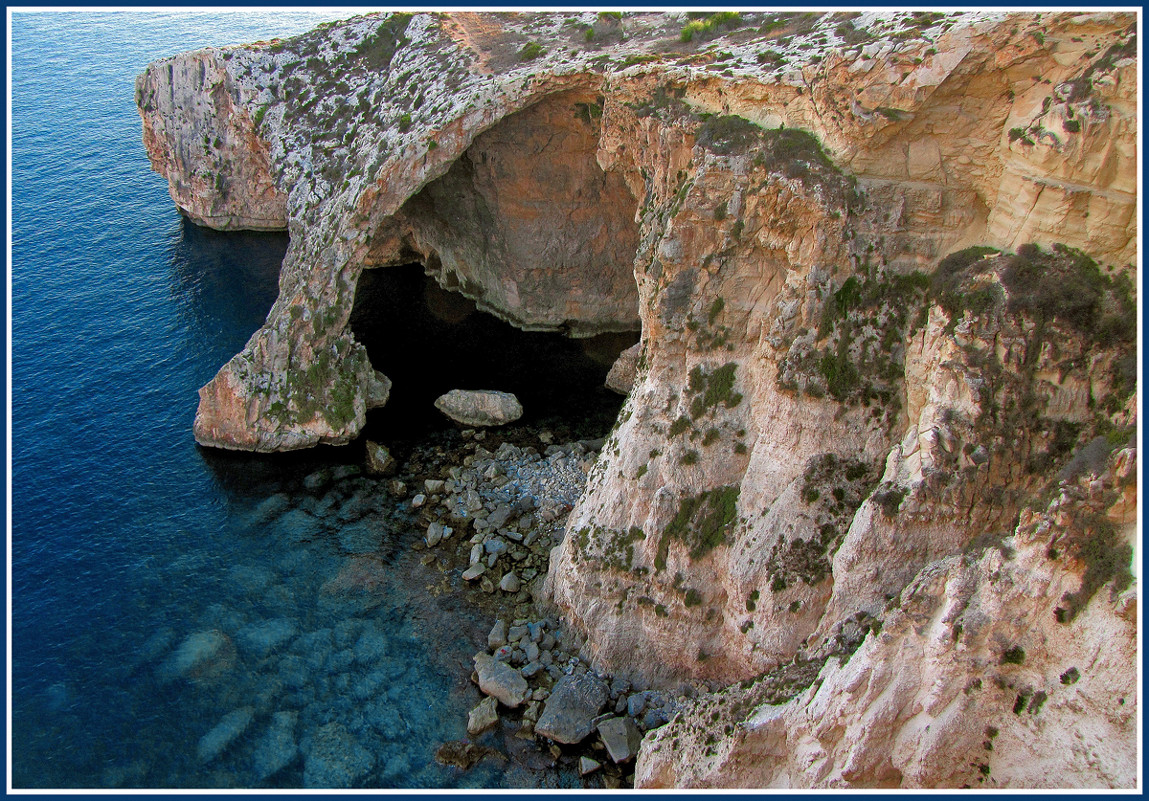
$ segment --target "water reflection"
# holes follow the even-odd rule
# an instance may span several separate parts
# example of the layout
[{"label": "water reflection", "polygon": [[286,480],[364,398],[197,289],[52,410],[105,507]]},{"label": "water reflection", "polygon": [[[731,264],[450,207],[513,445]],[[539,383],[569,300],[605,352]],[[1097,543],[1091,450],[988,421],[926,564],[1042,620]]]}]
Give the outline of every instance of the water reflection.
[{"label": "water reflection", "polygon": [[165,254],[172,279],[170,294],[178,310],[189,349],[203,353],[205,360],[214,363],[216,370],[243,347],[247,340],[263,323],[277,295],[279,271],[290,240],[286,233],[264,232],[220,232],[198,226],[181,215],[178,228],[172,230],[165,245]]}]

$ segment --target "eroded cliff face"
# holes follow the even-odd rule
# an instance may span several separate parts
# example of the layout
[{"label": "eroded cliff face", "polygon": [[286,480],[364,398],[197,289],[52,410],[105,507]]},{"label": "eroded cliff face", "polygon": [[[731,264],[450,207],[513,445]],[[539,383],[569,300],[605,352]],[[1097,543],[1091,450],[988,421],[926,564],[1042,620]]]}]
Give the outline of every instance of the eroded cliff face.
[{"label": "eroded cliff face", "polygon": [[1137,593],[1130,585],[1128,541],[1135,527],[1136,457],[1133,449],[1118,450],[1096,475],[1063,483],[1047,507],[1023,511],[1015,531],[991,547],[972,549],[931,563],[884,606],[882,621],[850,656],[830,655],[811,684],[809,664],[799,660],[715,694],[700,698],[668,725],[648,736],[639,759],[635,786],[656,787],[1131,787],[1136,785],[1136,664]]},{"label": "eroded cliff face", "polygon": [[144,74],[137,83],[136,100],[143,122],[143,141],[154,169],[167,178],[173,202],[195,223],[220,230],[283,230],[287,228],[286,194],[271,176],[271,160],[268,143],[258,135],[248,100],[226,66],[232,51],[198,51],[167,62],[159,70]]},{"label": "eroded cliff face", "polygon": [[[486,309],[527,328],[560,329],[586,335],[635,325],[632,285],[636,208],[666,162],[647,136],[683,136],[675,169],[693,181],[689,138],[700,114],[736,114],[768,128],[800,128],[812,132],[882,214],[864,232],[892,268],[925,267],[960,244],[1067,243],[1111,264],[1132,261],[1134,242],[1135,65],[1128,55],[1129,18],[1111,15],[771,17],[763,27],[707,48],[681,45],[681,20],[655,14],[600,21],[592,15],[399,15],[361,18],[286,41],[184,54],[151,65],[136,85],[148,151],[178,205],[194,220],[217,227],[287,227],[292,236],[277,302],[265,325],[202,393],[196,438],[215,447],[278,450],[349,441],[362,426],[374,384],[366,357],[346,328],[358,273],[365,266],[419,257],[443,282],[481,301]],[[690,118],[678,134],[656,123],[622,130],[628,115],[609,113],[623,102],[659,107],[680,102]],[[626,169],[614,162],[626,150],[645,154]],[[521,140],[523,160],[510,159]]]},{"label": "eroded cliff face", "polygon": [[415,195],[371,237],[374,247],[366,256],[371,266],[419,260],[441,284],[476,300],[481,308],[528,330],[563,330],[574,335],[637,329],[639,323],[632,263],[637,246],[636,201],[617,172],[605,173],[596,162],[603,98],[593,92],[572,90],[549,96],[480,135],[448,172]]},{"label": "eroded cliff face", "polygon": [[[654,684],[738,683],[646,739],[639,764],[639,783],[654,786],[1129,786],[1135,776],[1135,604],[1130,605],[1128,545],[1135,540],[1136,39],[1129,14],[743,15],[741,26],[706,44],[683,45],[682,20],[665,15],[393,15],[364,17],[295,40],[186,54],[150,66],[137,83],[146,143],[175,200],[194,219],[221,228],[282,202],[291,239],[278,299],[261,331],[202,391],[195,436],[204,445],[271,451],[349,441],[389,386],[346,327],[360,271],[418,259],[448,289],[527,329],[559,329],[578,335],[642,326],[636,377],[615,429],[553,555],[544,591],[587,637],[586,656]],[[1056,685],[1073,665],[1087,681]]]}]

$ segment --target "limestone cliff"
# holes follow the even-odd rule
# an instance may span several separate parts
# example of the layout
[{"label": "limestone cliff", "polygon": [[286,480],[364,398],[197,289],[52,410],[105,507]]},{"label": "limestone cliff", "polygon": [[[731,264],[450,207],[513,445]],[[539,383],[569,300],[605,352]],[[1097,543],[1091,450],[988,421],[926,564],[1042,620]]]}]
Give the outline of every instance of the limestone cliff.
[{"label": "limestone cliff", "polygon": [[[931,563],[881,609],[882,626],[866,620],[872,632],[856,650],[829,658],[811,683],[809,665],[800,660],[697,701],[667,726],[648,736],[639,760],[637,784],[644,786],[791,787],[1132,787],[1136,785],[1136,662],[1137,596],[1129,586],[1127,539],[1136,520],[1128,504],[1135,499],[1135,453],[1119,450],[1098,477],[1066,482],[1046,507],[1022,512],[1016,531],[989,547],[971,549]],[[804,687],[795,694],[792,677],[806,666]]]},{"label": "limestone cliff", "polygon": [[[350,441],[388,388],[346,326],[361,269],[418,260],[441,283],[520,327],[581,334],[642,327],[633,387],[551,563],[546,591],[587,637],[587,655],[603,666],[667,685],[689,678],[732,686],[727,717],[688,712],[644,743],[638,776],[646,784],[813,786],[1039,785],[1129,785],[1135,773],[1134,618],[1127,593],[1136,491],[1129,486],[1136,418],[1136,46],[1134,18],[1120,14],[919,14],[718,14],[693,20],[664,14],[422,14],[361,17],[285,41],[185,54],[150,65],[136,85],[149,155],[189,217],[216,228],[286,226],[292,236],[276,302],[264,326],[201,392],[195,437],[216,447],[279,450]],[[1060,778],[1050,772],[1072,717],[1090,722]],[[1085,493],[1080,521],[1047,504],[1060,493]],[[1049,678],[1065,664],[1093,678],[1062,692]],[[1026,703],[982,739],[1008,695]],[[1101,738],[1120,744],[1098,756]]]}]

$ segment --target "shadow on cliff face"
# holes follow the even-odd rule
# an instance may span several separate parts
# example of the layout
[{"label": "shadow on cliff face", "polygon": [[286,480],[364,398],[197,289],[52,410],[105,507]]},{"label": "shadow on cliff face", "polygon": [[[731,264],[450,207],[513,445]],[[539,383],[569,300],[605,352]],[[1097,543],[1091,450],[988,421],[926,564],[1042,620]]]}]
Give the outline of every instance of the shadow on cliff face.
[{"label": "shadow on cliff face", "polygon": [[632,266],[639,243],[638,203],[619,170],[604,171],[597,162],[604,98],[586,90],[554,94],[506,117],[478,136],[446,173],[426,185],[372,233],[372,246],[363,262],[370,267],[421,261],[441,286],[477,300],[482,308],[497,309],[500,317],[524,328],[562,330],[580,336],[602,331],[619,331],[639,328],[638,293]]},{"label": "shadow on cliff face", "polygon": [[366,346],[372,365],[390,378],[394,384],[387,406],[369,413],[364,436],[386,442],[408,441],[454,424],[433,407],[435,398],[452,389],[494,389],[516,393],[525,410],[520,423],[556,426],[569,429],[572,436],[591,438],[606,435],[619,411],[623,398],[602,386],[608,371],[620,352],[638,341],[638,332],[609,333],[586,339],[572,339],[557,333],[525,332],[479,310],[471,300],[443,289],[423,272],[422,265],[365,270],[361,277],[350,322],[355,338]]}]

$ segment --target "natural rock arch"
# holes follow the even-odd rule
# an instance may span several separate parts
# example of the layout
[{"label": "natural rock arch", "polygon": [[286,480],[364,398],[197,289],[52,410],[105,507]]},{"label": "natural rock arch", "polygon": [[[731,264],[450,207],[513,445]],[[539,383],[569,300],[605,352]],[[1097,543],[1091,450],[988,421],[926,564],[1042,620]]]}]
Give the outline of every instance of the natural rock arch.
[{"label": "natural rock arch", "polygon": [[637,202],[618,173],[604,171],[597,163],[603,96],[577,89],[552,95],[506,118],[476,138],[443,176],[429,183],[373,231],[364,266],[395,264],[417,257],[444,288],[458,291],[478,302],[480,308],[527,330],[560,330],[578,336],[638,328],[638,297],[632,264],[638,244]]}]

